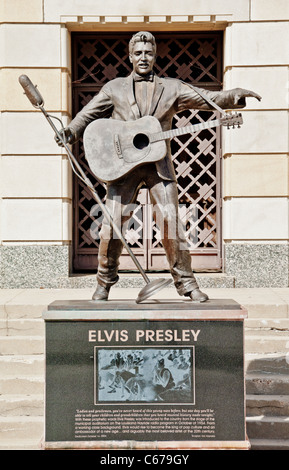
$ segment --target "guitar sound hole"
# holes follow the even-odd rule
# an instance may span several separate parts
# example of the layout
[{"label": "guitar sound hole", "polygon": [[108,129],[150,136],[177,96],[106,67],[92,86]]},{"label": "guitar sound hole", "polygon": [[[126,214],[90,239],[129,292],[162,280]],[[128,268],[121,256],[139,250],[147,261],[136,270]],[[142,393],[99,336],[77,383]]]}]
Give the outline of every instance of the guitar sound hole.
[{"label": "guitar sound hole", "polygon": [[133,140],[133,144],[136,148],[140,150],[143,149],[149,145],[149,139],[147,135],[140,133],[135,136]]}]

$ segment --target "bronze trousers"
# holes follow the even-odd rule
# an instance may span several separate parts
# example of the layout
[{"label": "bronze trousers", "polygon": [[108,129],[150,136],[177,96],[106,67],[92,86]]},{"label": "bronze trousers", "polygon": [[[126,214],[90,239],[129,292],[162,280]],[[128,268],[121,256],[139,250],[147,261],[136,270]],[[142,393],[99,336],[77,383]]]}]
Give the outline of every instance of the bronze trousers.
[{"label": "bronze trousers", "polygon": [[[154,164],[148,164],[134,170],[117,182],[107,184],[106,206],[116,224],[123,229],[124,224],[130,219],[139,190],[143,186],[148,187],[155,221],[161,233],[162,242],[176,289],[181,296],[188,293],[198,287],[191,265],[191,258],[183,228],[180,222],[178,212],[178,200],[177,185],[175,181],[161,179],[157,172]],[[123,249],[123,244],[117,237],[109,223],[104,218],[100,234],[100,242],[98,258],[98,268],[97,279],[99,284],[105,287],[113,286],[118,280],[119,259]]]}]

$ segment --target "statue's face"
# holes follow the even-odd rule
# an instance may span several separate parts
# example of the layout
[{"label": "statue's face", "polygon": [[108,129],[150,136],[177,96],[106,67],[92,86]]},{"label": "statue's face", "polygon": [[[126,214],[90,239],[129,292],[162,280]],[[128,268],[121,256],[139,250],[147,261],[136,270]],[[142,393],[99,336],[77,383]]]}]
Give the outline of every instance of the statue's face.
[{"label": "statue's face", "polygon": [[137,73],[141,75],[145,75],[151,72],[153,68],[155,61],[155,53],[154,48],[152,44],[148,42],[138,42],[134,44],[131,54],[130,52],[130,61],[133,65],[133,70]]}]

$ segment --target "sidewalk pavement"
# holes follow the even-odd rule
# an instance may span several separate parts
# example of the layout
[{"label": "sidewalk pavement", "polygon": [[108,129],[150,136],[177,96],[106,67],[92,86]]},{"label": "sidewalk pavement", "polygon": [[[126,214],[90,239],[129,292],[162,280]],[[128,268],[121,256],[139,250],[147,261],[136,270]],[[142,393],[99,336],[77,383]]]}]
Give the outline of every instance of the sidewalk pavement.
[{"label": "sidewalk pavement", "polygon": [[[0,318],[6,318],[9,314],[20,316],[29,314],[29,316],[34,317],[41,315],[44,309],[52,302],[58,300],[90,300],[95,288],[78,288],[76,289],[4,289],[0,290]],[[289,318],[289,288],[209,288],[203,290],[208,294],[210,299],[233,299],[247,309],[250,317],[251,313],[255,317],[273,317],[278,315],[279,318]],[[124,288],[112,287],[110,294],[110,300],[123,300],[136,299],[141,288]],[[152,299],[163,300],[181,299],[174,288],[169,287],[164,289],[153,295]]]}]

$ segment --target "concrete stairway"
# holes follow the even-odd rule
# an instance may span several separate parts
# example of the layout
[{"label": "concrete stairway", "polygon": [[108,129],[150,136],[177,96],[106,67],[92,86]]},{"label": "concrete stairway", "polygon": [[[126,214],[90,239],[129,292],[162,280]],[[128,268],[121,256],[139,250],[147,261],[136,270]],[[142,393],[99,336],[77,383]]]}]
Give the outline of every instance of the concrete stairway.
[{"label": "concrete stairway", "polygon": [[[41,317],[43,311],[51,301],[63,299],[86,299],[91,297],[92,291],[86,289],[36,290],[0,291],[0,449],[39,449],[44,429],[44,323]],[[289,294],[289,290],[243,289],[206,289],[211,298],[233,298],[248,309],[249,317],[245,324],[245,350],[247,407],[247,433],[253,449],[289,449]],[[113,298],[127,298],[129,294],[136,299],[136,292],[128,289],[114,289]],[[168,289],[161,294],[167,299],[175,296],[173,289]]]},{"label": "concrete stairway", "polygon": [[21,319],[13,318],[6,322],[6,337],[5,332],[4,321],[1,319],[0,355],[0,449],[13,449],[30,450],[38,449],[43,432],[44,420],[44,327],[42,319],[38,318],[32,319]]},{"label": "concrete stairway", "polygon": [[247,432],[253,450],[289,450],[289,322],[288,318],[275,318],[263,320],[251,319],[246,320],[246,330],[245,337],[247,370],[246,375]]}]

